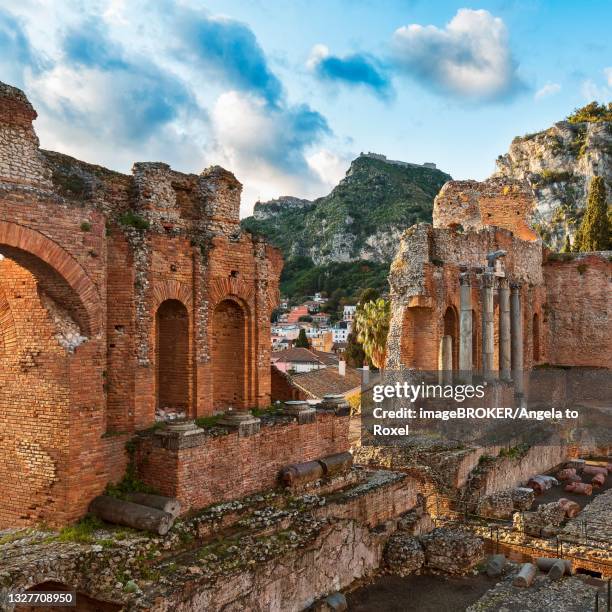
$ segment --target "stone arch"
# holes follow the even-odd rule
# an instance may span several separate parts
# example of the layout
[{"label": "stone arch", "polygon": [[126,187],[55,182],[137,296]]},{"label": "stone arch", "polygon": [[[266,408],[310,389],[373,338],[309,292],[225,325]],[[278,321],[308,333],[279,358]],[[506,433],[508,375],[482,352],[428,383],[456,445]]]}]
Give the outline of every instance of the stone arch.
[{"label": "stone arch", "polygon": [[449,305],[444,313],[443,322],[443,336],[451,336],[452,346],[452,370],[458,370],[459,356],[459,326],[457,310],[453,305]]},{"label": "stone arch", "polygon": [[537,312],[533,314],[532,327],[532,332],[533,362],[534,364],[539,362],[541,358],[540,331],[540,319]]},{"label": "stone arch", "polygon": [[405,310],[402,328],[401,353],[401,361],[404,366],[421,370],[435,371],[437,367],[437,350],[435,343],[432,309],[423,307],[410,307]]},{"label": "stone arch", "polygon": [[[75,594],[76,604],[75,609],[81,612],[114,612],[123,609],[122,605],[98,599],[76,590]],[[38,592],[43,591],[54,592],[61,591],[59,592],[75,591],[74,587],[69,586],[69,583],[54,579],[48,579],[41,582],[38,582],[24,592]],[[18,607],[19,612],[55,612],[57,607],[47,606],[39,606],[31,607],[25,604]]]},{"label": "stone arch", "polygon": [[191,378],[189,338],[189,313],[185,305],[177,299],[165,299],[156,310],[155,319],[156,338],[155,347],[156,385],[156,403],[158,408],[188,412],[190,403],[190,382]]},{"label": "stone arch", "polygon": [[234,408],[247,408],[251,399],[250,386],[251,345],[250,336],[250,318],[248,308],[244,302],[232,296],[228,296],[217,303],[214,309],[212,319],[212,351],[213,409],[223,409],[230,406]]},{"label": "stone arch", "polygon": [[95,286],[79,263],[66,251],[52,240],[39,232],[21,225],[0,220],[0,254],[12,260],[32,273],[43,290],[57,302],[65,306],[86,336],[95,335],[101,331],[103,326],[100,296]]}]

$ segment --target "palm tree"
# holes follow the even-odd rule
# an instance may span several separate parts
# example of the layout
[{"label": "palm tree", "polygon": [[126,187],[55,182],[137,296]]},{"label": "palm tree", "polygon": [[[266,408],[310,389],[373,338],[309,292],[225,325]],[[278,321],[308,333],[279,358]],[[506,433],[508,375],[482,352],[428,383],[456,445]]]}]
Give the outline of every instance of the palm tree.
[{"label": "palm tree", "polygon": [[390,315],[390,302],[380,298],[366,303],[356,312],[355,320],[355,324],[358,336],[358,341],[362,344],[364,351],[375,367],[382,369],[385,363],[387,343],[387,337],[389,329]]}]

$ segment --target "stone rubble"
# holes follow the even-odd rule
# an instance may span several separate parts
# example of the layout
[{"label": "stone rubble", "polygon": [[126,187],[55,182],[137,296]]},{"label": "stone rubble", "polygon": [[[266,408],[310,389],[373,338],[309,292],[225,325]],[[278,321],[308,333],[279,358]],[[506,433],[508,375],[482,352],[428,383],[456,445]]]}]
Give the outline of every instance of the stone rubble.
[{"label": "stone rubble", "polygon": [[484,545],[482,540],[470,532],[449,529],[444,527],[434,529],[431,533],[422,537],[421,541],[425,554],[425,562],[428,568],[441,571],[449,574],[462,575],[471,571],[484,556]]},{"label": "stone rubble", "polygon": [[385,563],[390,572],[402,576],[407,576],[416,572],[421,569],[425,561],[425,555],[422,547],[417,537],[412,536],[402,532],[398,532],[389,538],[384,555]]}]

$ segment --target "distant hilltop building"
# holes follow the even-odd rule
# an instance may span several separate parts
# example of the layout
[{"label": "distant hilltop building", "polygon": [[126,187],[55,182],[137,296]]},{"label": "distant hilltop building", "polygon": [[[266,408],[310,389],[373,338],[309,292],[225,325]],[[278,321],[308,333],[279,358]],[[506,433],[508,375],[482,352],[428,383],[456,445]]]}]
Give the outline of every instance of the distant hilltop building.
[{"label": "distant hilltop building", "polygon": [[367,157],[378,160],[383,161],[390,164],[399,166],[404,167],[423,167],[431,169],[437,169],[436,164],[431,162],[426,162],[422,164],[418,164],[406,162],[398,160],[392,160],[388,159],[385,155],[372,152],[365,153],[361,152],[359,157]]}]

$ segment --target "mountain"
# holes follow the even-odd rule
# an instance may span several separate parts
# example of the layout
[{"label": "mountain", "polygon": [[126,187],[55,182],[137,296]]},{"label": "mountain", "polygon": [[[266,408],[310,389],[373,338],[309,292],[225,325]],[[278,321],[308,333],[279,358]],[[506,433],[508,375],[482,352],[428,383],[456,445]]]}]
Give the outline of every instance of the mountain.
[{"label": "mountain", "polygon": [[376,154],[361,154],[351,164],[345,176],[329,195],[311,201],[290,197],[283,197],[267,202],[257,202],[253,216],[242,220],[244,230],[265,236],[268,241],[281,249],[287,261],[281,287],[285,294],[295,297],[319,290],[330,291],[340,287],[340,276],[344,279],[348,296],[353,296],[370,283],[385,289],[388,266],[394,256],[401,233],[416,222],[431,221],[433,200],[444,183],[452,178],[436,168],[434,164],[419,165],[391,160]]},{"label": "mountain", "polygon": [[595,174],[605,179],[608,202],[612,204],[612,103],[607,106],[592,103],[577,110],[564,120],[543,131],[515,138],[512,142],[508,154],[498,156],[495,175],[528,180],[533,189],[538,203],[533,218],[533,226],[552,249],[561,251],[565,242],[565,237],[568,233],[572,241],[585,209],[590,180]]}]

